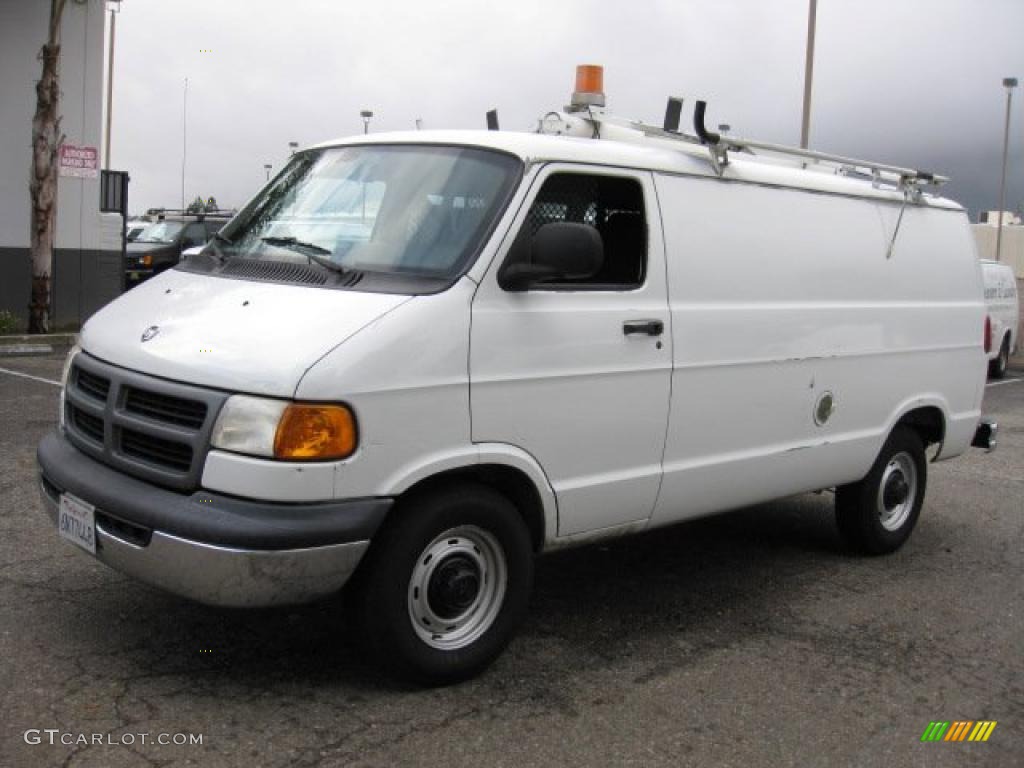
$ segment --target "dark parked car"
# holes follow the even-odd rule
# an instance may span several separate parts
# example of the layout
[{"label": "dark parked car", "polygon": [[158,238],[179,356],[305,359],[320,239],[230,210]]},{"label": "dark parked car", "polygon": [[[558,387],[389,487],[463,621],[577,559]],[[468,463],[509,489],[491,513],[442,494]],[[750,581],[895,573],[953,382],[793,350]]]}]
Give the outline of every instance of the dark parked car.
[{"label": "dark parked car", "polygon": [[134,241],[127,243],[126,268],[126,287],[130,288],[161,272],[174,266],[180,261],[182,252],[189,248],[203,245],[228,222],[231,214],[208,214],[162,216],[143,230]]},{"label": "dark parked car", "polygon": [[145,229],[153,223],[152,221],[139,219],[130,219],[126,225],[125,232],[126,240],[129,242],[134,242]]}]

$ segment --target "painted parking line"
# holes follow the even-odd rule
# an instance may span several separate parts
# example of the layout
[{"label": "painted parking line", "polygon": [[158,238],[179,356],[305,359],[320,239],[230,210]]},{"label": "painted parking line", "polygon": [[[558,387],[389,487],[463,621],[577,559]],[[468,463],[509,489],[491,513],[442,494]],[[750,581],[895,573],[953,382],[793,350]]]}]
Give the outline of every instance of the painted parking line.
[{"label": "painted parking line", "polygon": [[0,368],[0,373],[11,375],[17,377],[28,379],[60,387],[61,383],[58,381],[40,377],[4,368]]},{"label": "painted parking line", "polygon": [[1008,384],[1017,383],[1024,381],[1024,379],[1008,379],[999,381],[986,384],[986,388],[1000,386]]}]

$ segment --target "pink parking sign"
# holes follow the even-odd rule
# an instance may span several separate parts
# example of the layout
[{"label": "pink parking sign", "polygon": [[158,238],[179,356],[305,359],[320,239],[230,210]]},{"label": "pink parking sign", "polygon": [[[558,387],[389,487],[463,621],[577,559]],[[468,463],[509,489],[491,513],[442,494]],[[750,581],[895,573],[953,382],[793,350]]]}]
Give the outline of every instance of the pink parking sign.
[{"label": "pink parking sign", "polygon": [[66,144],[62,144],[59,153],[59,175],[84,178],[96,178],[98,174],[98,153],[96,147],[80,147]]}]

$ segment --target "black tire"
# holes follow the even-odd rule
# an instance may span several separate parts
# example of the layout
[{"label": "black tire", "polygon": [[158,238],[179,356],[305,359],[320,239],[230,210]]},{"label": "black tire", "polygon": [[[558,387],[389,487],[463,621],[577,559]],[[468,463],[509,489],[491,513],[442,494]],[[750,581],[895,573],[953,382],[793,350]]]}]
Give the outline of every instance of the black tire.
[{"label": "black tire", "polygon": [[1008,335],[1004,339],[997,357],[989,362],[989,376],[994,379],[1001,379],[1005,377],[1008,367],[1010,348],[1010,339]]},{"label": "black tire", "polygon": [[877,555],[891,553],[900,548],[909,537],[918,519],[925,495],[927,482],[927,464],[924,445],[918,433],[908,427],[899,425],[891,433],[867,476],[859,482],[837,488],[835,505],[836,519],[841,536],[851,549],[862,554]]},{"label": "black tire", "polygon": [[[502,653],[526,615],[533,576],[533,550],[525,522],[507,497],[484,485],[464,484],[435,491],[401,502],[376,535],[351,585],[349,600],[363,649],[383,671],[399,679],[425,685],[447,685],[478,675]],[[432,632],[430,617],[437,626],[438,616],[455,623]],[[466,608],[470,595],[475,595],[475,603]],[[499,582],[503,582],[503,593],[498,595]]]}]

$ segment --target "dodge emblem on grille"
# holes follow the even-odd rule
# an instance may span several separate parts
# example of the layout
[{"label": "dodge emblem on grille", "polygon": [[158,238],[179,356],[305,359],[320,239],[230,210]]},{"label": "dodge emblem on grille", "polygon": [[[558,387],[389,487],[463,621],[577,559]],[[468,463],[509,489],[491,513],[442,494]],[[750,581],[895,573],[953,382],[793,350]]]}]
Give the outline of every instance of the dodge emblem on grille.
[{"label": "dodge emblem on grille", "polygon": [[156,336],[159,332],[159,326],[153,325],[144,330],[141,337],[141,342],[146,342],[150,340]]}]

